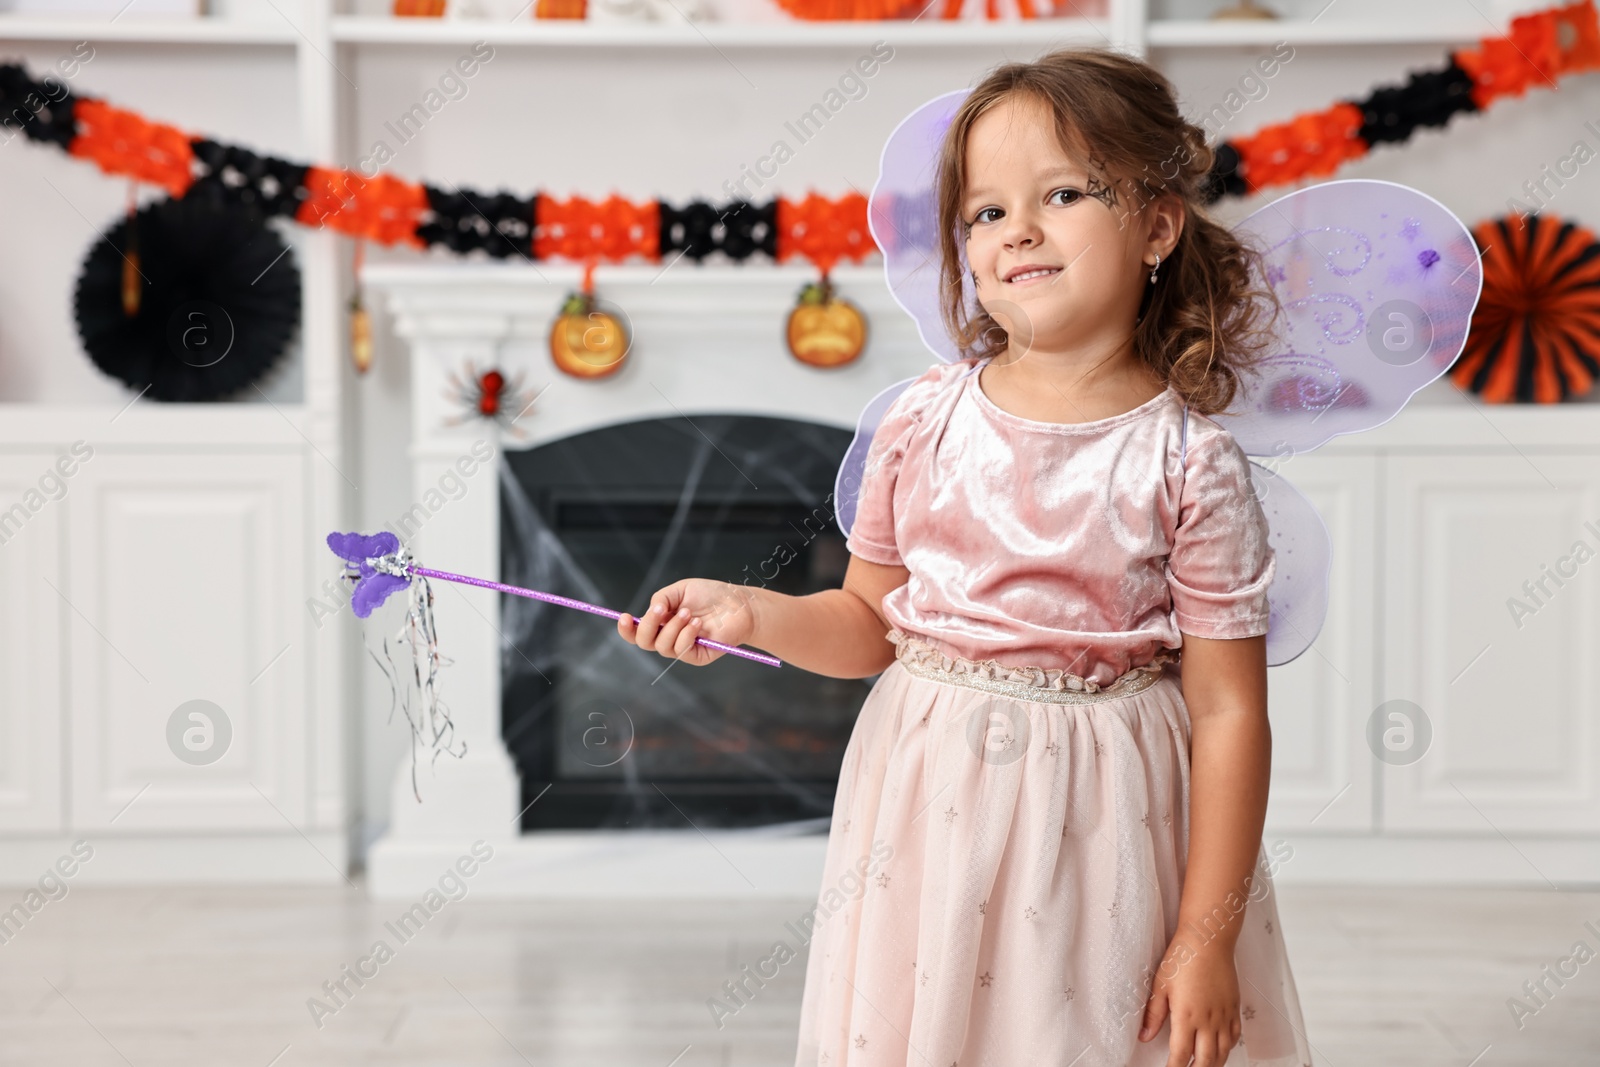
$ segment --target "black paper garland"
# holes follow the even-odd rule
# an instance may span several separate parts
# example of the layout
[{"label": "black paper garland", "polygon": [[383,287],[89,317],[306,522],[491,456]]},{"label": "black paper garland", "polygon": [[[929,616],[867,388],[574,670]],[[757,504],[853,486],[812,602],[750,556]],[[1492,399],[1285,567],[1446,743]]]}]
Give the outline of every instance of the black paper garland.
[{"label": "black paper garland", "polygon": [[[1403,84],[1378,87],[1363,98],[1340,101],[1341,105],[1352,105],[1361,111],[1362,123],[1353,135],[1362,147],[1362,155],[1378,144],[1400,144],[1409,141],[1420,127],[1445,127],[1456,114],[1476,113],[1481,109],[1473,97],[1474,80],[1456,61],[1452,52],[1451,61],[1440,69],[1412,72]],[[1200,189],[1203,202],[1213,204],[1224,198],[1249,196],[1251,188],[1240,172],[1246,154],[1243,147],[1261,134],[1216,143],[1213,164]]]},{"label": "black paper garland", "polygon": [[[208,402],[232,396],[263,378],[281,358],[300,322],[300,271],[282,238],[266,225],[260,211],[203,197],[154,201],[117,225],[91,247],[79,277],[74,300],[75,319],[84,348],[100,370],[157,401]],[[139,308],[132,317],[125,314],[122,299],[125,254],[132,245],[141,278]],[[138,228],[131,242],[130,222]]]},{"label": "black paper garland", "polygon": [[74,115],[75,97],[65,83],[49,75],[35,81],[19,64],[0,64],[0,126],[20,128],[29,139],[67,149],[77,134],[77,124]]},{"label": "black paper garland", "polygon": [[522,198],[506,192],[487,195],[468,190],[447,191],[423,184],[434,219],[417,227],[417,237],[428,245],[440,244],[461,255],[479,248],[493,258],[500,259],[515,255],[531,261],[536,197]]},{"label": "black paper garland", "polygon": [[303,183],[308,166],[258,154],[247,149],[206,139],[197,139],[192,142],[194,155],[203,165],[203,170],[184,195],[183,199],[208,201],[216,205],[233,204],[255,209],[264,216],[294,216],[308,193]]},{"label": "black paper garland", "polygon": [[758,251],[776,260],[778,252],[777,201],[759,204],[734,199],[719,209],[708,203],[695,201],[677,209],[663,201],[659,206],[659,251],[662,259],[676,251],[698,263],[713,252],[719,252],[735,261],[743,261]]},{"label": "black paper garland", "polygon": [[1474,84],[1471,76],[1453,61],[1438,71],[1413,72],[1405,85],[1378,88],[1364,99],[1354,102],[1362,109],[1364,121],[1358,136],[1369,145],[1384,143],[1402,143],[1410,140],[1418,127],[1444,127],[1455,114],[1476,112],[1478,108],[1472,97]]}]

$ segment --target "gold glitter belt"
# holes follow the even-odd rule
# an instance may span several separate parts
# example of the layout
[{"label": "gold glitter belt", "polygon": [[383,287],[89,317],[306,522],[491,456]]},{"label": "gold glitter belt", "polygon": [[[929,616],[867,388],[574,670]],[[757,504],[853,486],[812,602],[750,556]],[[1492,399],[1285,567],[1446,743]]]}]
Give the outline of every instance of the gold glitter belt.
[{"label": "gold glitter belt", "polygon": [[1176,658],[1173,650],[1163,649],[1151,662],[1131,669],[1106,686],[1060,669],[1003,665],[994,660],[977,661],[946,655],[934,647],[895,628],[886,637],[896,645],[896,657],[901,666],[914,676],[1012,697],[1019,700],[1059,704],[1090,704],[1132,695],[1150,687],[1161,678],[1165,664]]}]

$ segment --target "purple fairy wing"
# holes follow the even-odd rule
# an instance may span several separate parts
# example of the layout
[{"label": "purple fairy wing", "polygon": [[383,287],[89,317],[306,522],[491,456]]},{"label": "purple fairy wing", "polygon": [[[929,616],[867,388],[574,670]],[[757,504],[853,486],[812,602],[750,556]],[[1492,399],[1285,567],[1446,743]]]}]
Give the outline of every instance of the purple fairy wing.
[{"label": "purple fairy wing", "polygon": [[[883,256],[885,277],[893,297],[913,319],[927,348],[943,362],[955,362],[962,354],[944,328],[939,309],[939,255],[936,228],[935,171],[939,145],[956,110],[970,90],[957,90],[935,98],[903,119],[889,137],[880,159],[880,172],[868,201],[868,227]],[[916,379],[911,377],[885,388],[868,402],[858,419],[854,438],[841,464],[835,483],[835,515],[841,530],[848,536],[854,521],[861,480],[877,426],[894,400]],[[969,281],[963,289],[969,303],[974,295]]]},{"label": "purple fairy wing", "polygon": [[[1212,418],[1231,432],[1248,456],[1284,457],[1316,448],[1335,436],[1370,430],[1392,419],[1418,390],[1442,376],[1461,353],[1482,285],[1481,260],[1469,229],[1441,203],[1415,189],[1382,180],[1344,180],[1320,184],[1286,195],[1247,217],[1233,229],[1263,253],[1261,283],[1272,286],[1283,308],[1275,345],[1255,372],[1244,377],[1230,412]],[[1278,566],[1268,594],[1272,606],[1267,653],[1270,666],[1289,662],[1311,647],[1326,616],[1332,543],[1318,510],[1283,477],[1252,464],[1252,475],[1268,521]]]},{"label": "purple fairy wing", "polygon": [[1276,569],[1269,588],[1270,618],[1266,644],[1267,664],[1272,667],[1290,662],[1308,650],[1320,632],[1326,617],[1332,557],[1332,540],[1318,509],[1283,476],[1252,461],[1250,466],[1253,488],[1269,524],[1269,541],[1275,553]]},{"label": "purple fairy wing", "polygon": [[1277,341],[1257,372],[1246,376],[1229,413],[1213,417],[1234,436],[1248,456],[1282,456],[1314,449],[1335,436],[1372,429],[1392,419],[1417,391],[1443,375],[1462,351],[1482,284],[1480,257],[1470,231],[1450,210],[1420,191],[1391,182],[1361,179],[1327,182],[1290,193],[1246,217],[1233,230],[1263,253],[1265,277],[1255,279],[1275,290],[1284,312],[1276,327]]},{"label": "purple fairy wing", "polygon": [[[940,143],[955,113],[970,90],[958,90],[934,98],[903,119],[889,137],[880,159],[880,172],[868,202],[868,227],[883,255],[886,280],[895,299],[916,322],[924,344],[947,364],[962,357],[943,325],[939,311],[939,259],[936,200],[936,167]],[[975,292],[964,277],[964,295],[970,305]]]},{"label": "purple fairy wing", "polygon": [[842,532],[848,537],[853,525],[863,476],[874,433],[887,410],[904,390],[917,379],[913,377],[897,382],[878,393],[867,405],[860,416],[855,434],[842,462],[836,479],[835,492],[835,518]]}]

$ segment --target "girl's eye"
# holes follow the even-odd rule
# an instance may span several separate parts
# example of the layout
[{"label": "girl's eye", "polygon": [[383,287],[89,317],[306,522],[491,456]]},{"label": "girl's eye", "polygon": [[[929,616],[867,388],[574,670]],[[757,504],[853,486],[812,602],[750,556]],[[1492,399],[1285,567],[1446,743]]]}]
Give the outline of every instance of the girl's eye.
[{"label": "girl's eye", "polygon": [[[976,213],[973,219],[974,224],[978,223],[996,221],[1000,210],[996,208],[985,208]],[[989,217],[992,213],[996,213],[994,218]]]},{"label": "girl's eye", "polygon": [[[1050,195],[1050,202],[1064,206],[1082,198],[1083,194],[1078,190],[1070,188],[1066,188],[1055,191]],[[1072,198],[1065,201],[1058,199],[1064,196],[1069,196]]]}]

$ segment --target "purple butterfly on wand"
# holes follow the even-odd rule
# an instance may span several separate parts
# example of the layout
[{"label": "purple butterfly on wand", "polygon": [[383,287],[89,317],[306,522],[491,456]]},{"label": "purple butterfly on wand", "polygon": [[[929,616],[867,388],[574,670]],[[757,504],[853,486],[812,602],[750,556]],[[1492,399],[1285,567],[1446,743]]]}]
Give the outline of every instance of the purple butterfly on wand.
[{"label": "purple butterfly on wand", "polygon": [[[372,535],[329,533],[327,540],[329,547],[352,569],[356,584],[351,606],[358,617],[365,618],[393,593],[409,588],[415,578],[440,580],[469,585],[546,602],[618,620],[624,613],[571,598],[419,566],[393,533],[382,532]],[[782,666],[777,657],[701,637],[695,643],[712,649],[775,667]],[[643,621],[630,616],[636,624]]]}]

